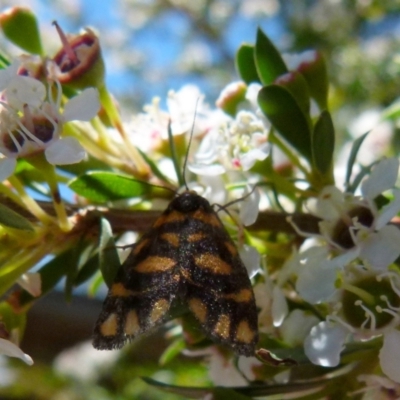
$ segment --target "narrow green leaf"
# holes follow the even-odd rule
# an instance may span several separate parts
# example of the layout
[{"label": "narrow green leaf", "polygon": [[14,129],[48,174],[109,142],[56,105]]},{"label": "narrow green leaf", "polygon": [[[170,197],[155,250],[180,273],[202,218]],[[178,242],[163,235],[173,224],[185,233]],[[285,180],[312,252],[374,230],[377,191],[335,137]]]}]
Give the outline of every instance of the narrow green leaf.
[{"label": "narrow green leaf", "polygon": [[260,80],[255,63],[254,54],[254,46],[249,44],[242,44],[239,48],[236,54],[236,66],[238,73],[243,81],[247,84],[254,82],[260,82]]},{"label": "narrow green leaf", "polygon": [[10,228],[21,230],[32,231],[34,230],[32,224],[24,217],[14,211],[8,207],[0,203],[0,224]]},{"label": "narrow green leaf", "polygon": [[75,193],[95,202],[103,202],[121,199],[125,199],[140,196],[148,192],[149,190],[149,184],[134,179],[128,176],[114,173],[112,172],[92,171],[73,179],[68,185]]},{"label": "narrow green leaf", "polygon": [[170,362],[175,358],[186,348],[186,344],[183,338],[179,338],[175,340],[164,350],[164,351],[159,359],[159,363],[162,367],[163,366]]},{"label": "narrow green leaf", "polygon": [[112,284],[117,272],[121,265],[117,251],[115,246],[110,223],[106,219],[102,218],[100,224],[101,224],[99,242],[99,266],[103,276],[104,280],[109,288]]},{"label": "narrow green leaf", "polygon": [[104,282],[104,280],[100,270],[99,270],[95,272],[94,277],[90,283],[88,289],[88,294],[89,296],[94,297],[97,293],[99,289]]},{"label": "narrow green leaf", "polygon": [[168,126],[168,134],[169,144],[171,155],[171,159],[172,159],[179,186],[184,186],[185,184],[183,173],[181,167],[177,149],[175,145],[174,137],[172,131],[171,125],[171,121],[169,121]]},{"label": "narrow green leaf", "polygon": [[278,50],[260,28],[258,28],[255,49],[255,65],[260,79],[263,85],[268,85],[274,82],[277,77],[288,72],[286,65]]},{"label": "narrow green leaf", "polygon": [[313,159],[315,167],[323,174],[327,173],[331,169],[334,149],[335,139],[335,135],[333,123],[331,116],[329,112],[325,110],[320,115],[314,127],[312,142],[313,152]]},{"label": "narrow green leaf", "polygon": [[32,54],[42,55],[43,53],[40,37],[36,16],[34,14],[31,10],[25,7],[16,6],[11,8],[0,14],[0,24],[5,36],[14,44],[24,50]]},{"label": "narrow green leaf", "polygon": [[347,191],[351,191],[350,188],[350,179],[351,177],[354,164],[357,157],[358,152],[363,142],[370,131],[368,131],[354,141],[352,146],[348,161],[347,166],[345,181],[346,192]]},{"label": "narrow green leaf", "polygon": [[144,152],[138,148],[137,149],[146,162],[149,166],[151,170],[154,174],[157,177],[161,180],[167,183],[171,183],[170,179],[167,178],[160,170],[155,162]]},{"label": "narrow green leaf", "polygon": [[76,287],[90,279],[99,269],[99,259],[98,254],[96,254],[89,258],[85,264],[81,267],[76,275],[74,282],[74,286]]},{"label": "narrow green leaf", "polygon": [[[192,399],[201,399],[210,394],[213,395],[212,399],[229,400],[241,400],[263,396],[280,395],[288,393],[296,393],[301,396],[301,391],[313,390],[321,390],[331,379],[321,377],[321,379],[315,380],[297,382],[293,382],[289,384],[282,384],[260,385],[240,387],[223,388],[221,387],[212,388],[194,387],[187,387],[165,384],[146,377],[141,378],[148,384],[166,392],[173,393]],[[332,372],[334,368],[329,371]]]},{"label": "narrow green leaf", "polygon": [[310,161],[312,157],[311,146],[311,134],[310,121],[308,120],[293,96],[286,88],[278,85],[270,85],[261,89],[258,95],[258,102],[261,109],[281,136],[287,140],[292,146]]}]

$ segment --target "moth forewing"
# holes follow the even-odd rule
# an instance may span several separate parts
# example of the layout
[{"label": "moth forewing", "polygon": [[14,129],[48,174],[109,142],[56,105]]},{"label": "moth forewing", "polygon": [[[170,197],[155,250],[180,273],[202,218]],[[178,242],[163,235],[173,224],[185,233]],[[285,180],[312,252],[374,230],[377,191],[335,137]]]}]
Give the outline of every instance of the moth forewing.
[{"label": "moth forewing", "polygon": [[186,191],[173,199],[166,210],[156,221],[153,226],[136,244],[110,289],[95,329],[94,338],[94,347],[101,349],[109,349],[121,346],[128,340],[146,332],[163,322],[173,300],[177,298],[184,302],[200,323],[204,331],[212,340],[229,346],[238,354],[249,356],[254,354],[258,338],[257,323],[257,314],[253,292],[247,271],[240,258],[237,249],[216,213],[207,200],[191,191]]}]

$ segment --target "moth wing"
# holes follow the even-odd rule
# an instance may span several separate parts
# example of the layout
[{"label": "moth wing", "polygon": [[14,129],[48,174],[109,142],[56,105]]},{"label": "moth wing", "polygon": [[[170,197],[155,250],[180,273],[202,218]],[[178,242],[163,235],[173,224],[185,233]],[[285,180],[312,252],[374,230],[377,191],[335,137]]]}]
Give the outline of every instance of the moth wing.
[{"label": "moth wing", "polygon": [[150,231],[147,235],[143,236],[135,245],[132,251],[118,272],[115,280],[111,287],[103,304],[103,308],[95,325],[93,339],[93,346],[98,349],[109,349],[120,348],[127,342],[147,332],[162,323],[178,290],[179,276],[175,271],[175,262],[172,256],[170,247],[158,237],[157,232]]},{"label": "moth wing", "polygon": [[[258,339],[258,328],[257,313],[254,296],[250,280],[246,269],[240,258],[236,247],[216,214],[212,225],[194,222],[192,227],[193,235],[187,235],[191,248],[191,256],[185,267],[183,275],[185,279],[184,283],[186,287],[186,301],[190,310],[200,323],[206,333],[213,340],[229,346],[238,354],[248,356],[254,355],[255,350]],[[219,221],[220,227],[215,221]]]}]

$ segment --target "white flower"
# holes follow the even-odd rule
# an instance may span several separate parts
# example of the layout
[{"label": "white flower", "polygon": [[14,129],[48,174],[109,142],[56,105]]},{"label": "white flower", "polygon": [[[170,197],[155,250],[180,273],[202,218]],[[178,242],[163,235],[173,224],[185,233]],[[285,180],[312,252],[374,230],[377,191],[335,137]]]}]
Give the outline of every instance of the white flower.
[{"label": "white flower", "polygon": [[[383,336],[383,345],[379,354],[381,368],[386,375],[396,382],[400,383],[400,354],[399,350],[400,336],[398,329],[400,318],[398,305],[400,301],[400,275],[394,272],[373,276],[361,269],[357,270],[353,269],[348,275],[352,275],[353,282],[347,278],[343,278],[342,289],[338,289],[337,300],[341,295],[341,301],[332,302],[330,306],[334,306],[333,313],[328,316],[326,320],[319,323],[313,327],[304,342],[304,349],[308,358],[315,364],[327,367],[336,367],[340,362],[340,356],[345,344],[346,340],[369,340],[379,336]],[[354,281],[356,274],[358,278]]]},{"label": "white flower", "polygon": [[[333,186],[326,187],[321,193],[316,205],[316,214],[324,219],[319,223],[321,233],[331,246],[343,253],[348,253],[350,259],[361,258],[370,269],[383,271],[400,256],[400,230],[387,224],[400,210],[400,190],[393,188],[397,178],[399,166],[399,161],[395,158],[381,160],[373,169],[370,176],[362,182],[361,189],[362,197],[358,197],[348,193],[343,193]],[[374,201],[376,197],[392,188],[393,199],[379,210]]]},{"label": "white flower", "polygon": [[93,88],[86,89],[66,103],[61,112],[61,100],[62,90],[58,82],[56,99],[52,98],[50,84],[48,98],[46,99],[46,89],[43,83],[32,78],[23,76],[14,76],[8,82],[2,94],[4,98],[0,112],[1,116],[0,129],[0,151],[7,157],[0,160],[0,177],[2,181],[12,174],[18,157],[25,157],[43,150],[47,159],[50,163],[58,165],[77,163],[85,158],[86,152],[76,139],[71,137],[61,138],[62,128],[64,123],[75,120],[88,121],[96,115],[100,107],[98,92]]},{"label": "white flower", "polygon": [[19,347],[10,341],[2,338],[0,338],[0,354],[6,355],[6,356],[19,358],[29,365],[33,365],[33,361],[31,357],[23,352]]}]

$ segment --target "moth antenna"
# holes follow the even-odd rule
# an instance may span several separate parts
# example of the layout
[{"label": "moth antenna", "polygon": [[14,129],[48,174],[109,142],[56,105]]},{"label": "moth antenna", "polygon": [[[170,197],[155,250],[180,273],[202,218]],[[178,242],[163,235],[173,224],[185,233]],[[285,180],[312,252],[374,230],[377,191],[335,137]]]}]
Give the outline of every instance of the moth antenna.
[{"label": "moth antenna", "polygon": [[197,112],[198,105],[200,98],[198,97],[196,101],[194,114],[193,121],[190,133],[189,140],[186,151],[183,166],[182,173],[182,177],[183,183],[187,191],[188,190],[189,190],[186,180],[186,171],[188,158],[193,136]]}]

